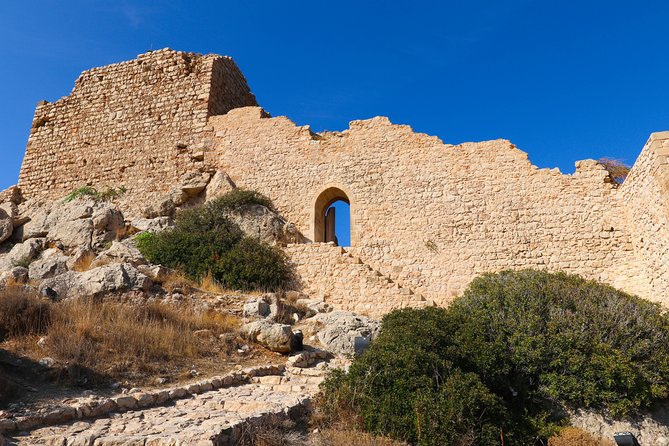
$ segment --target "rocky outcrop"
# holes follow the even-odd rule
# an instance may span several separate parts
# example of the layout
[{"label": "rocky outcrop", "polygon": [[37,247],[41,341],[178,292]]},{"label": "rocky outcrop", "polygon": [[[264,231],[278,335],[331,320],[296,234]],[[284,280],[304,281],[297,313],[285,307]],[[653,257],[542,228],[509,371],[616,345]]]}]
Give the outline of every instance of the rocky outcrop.
[{"label": "rocky outcrop", "polygon": [[59,299],[87,296],[98,297],[108,293],[128,291],[132,290],[147,291],[152,285],[151,280],[129,263],[106,265],[83,272],[70,271],[42,282],[40,286],[40,292],[44,295]]},{"label": "rocky outcrop", "polygon": [[99,247],[116,239],[125,226],[123,216],[119,209],[111,203],[84,199],[76,199],[69,202],[56,202],[49,204],[41,204],[30,202],[20,205],[19,210],[21,218],[28,221],[21,226],[21,236],[23,241],[35,238],[45,238],[48,243],[58,244],[67,249],[86,247]]},{"label": "rocky outcrop", "polygon": [[29,269],[29,278],[32,280],[40,280],[50,278],[64,273],[68,271],[67,263],[70,257],[65,256],[59,249],[51,248],[42,252],[41,256],[30,264]]}]

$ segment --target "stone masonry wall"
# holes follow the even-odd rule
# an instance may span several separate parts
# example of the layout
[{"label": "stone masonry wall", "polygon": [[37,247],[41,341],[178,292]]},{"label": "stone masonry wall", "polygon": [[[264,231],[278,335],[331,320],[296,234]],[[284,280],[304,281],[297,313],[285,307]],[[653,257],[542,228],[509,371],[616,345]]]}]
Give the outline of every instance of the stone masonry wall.
[{"label": "stone masonry wall", "polygon": [[19,181],[22,194],[27,199],[57,199],[85,184],[99,188],[125,186],[128,190],[121,203],[131,215],[179,183],[180,176],[194,170],[224,170],[238,186],[259,191],[273,200],[281,214],[312,241],[321,241],[322,208],[337,198],[350,201],[352,246],[343,253],[329,245],[294,246],[287,248],[305,289],[326,297],[338,306],[371,313],[402,305],[447,304],[478,274],[506,269],[535,268],[576,273],[669,305],[669,162],[669,133],[653,134],[623,187],[612,185],[604,168],[593,160],[579,161],[574,175],[563,175],[556,169],[538,169],[510,141],[500,140],[451,145],[380,117],[351,122],[348,130],[318,134],[283,117],[272,118],[258,106],[242,74],[230,58],[164,50],[139,55],[138,59],[83,72],[70,95],[52,103],[38,104]]},{"label": "stone masonry wall", "polygon": [[137,59],[86,71],[78,78],[71,94],[53,103],[41,102],[37,107],[18,184],[27,198],[61,198],[78,187],[89,185],[100,188],[125,186],[129,189],[128,204],[136,204],[135,196],[147,200],[175,184],[180,175],[201,166],[205,141],[204,134],[208,116],[213,113],[225,113],[235,107],[257,104],[243,76],[230,58],[213,55],[204,56],[165,49],[140,55]]},{"label": "stone masonry wall", "polygon": [[648,290],[641,295],[658,296],[665,304],[669,304],[669,141],[669,132],[652,133],[620,191],[624,200],[631,232],[636,261],[645,273],[636,278],[635,288]]},{"label": "stone masonry wall", "polygon": [[499,140],[453,146],[444,144],[438,138],[412,132],[411,127],[391,124],[385,117],[351,122],[349,130],[317,135],[283,117],[270,118],[258,107],[237,108],[224,115],[210,118],[216,137],[215,145],[206,162],[226,171],[238,186],[257,190],[272,198],[283,215],[309,237],[314,235],[314,206],[320,193],[333,187],[345,192],[351,204],[352,253],[383,274],[439,304],[446,304],[480,273],[511,268],[536,268],[577,273],[656,300],[664,296],[649,293],[644,266],[638,262],[619,189],[609,182],[607,172],[595,160],[580,161],[575,175],[564,175],[555,169],[538,169],[529,162],[526,154],[507,141]]},{"label": "stone masonry wall", "polygon": [[336,308],[355,312],[377,318],[395,308],[424,306],[432,303],[411,290],[392,280],[367,265],[359,258],[348,253],[341,247],[335,246],[331,243],[289,244],[285,249],[294,271],[299,278],[302,290],[313,298],[325,300]]}]

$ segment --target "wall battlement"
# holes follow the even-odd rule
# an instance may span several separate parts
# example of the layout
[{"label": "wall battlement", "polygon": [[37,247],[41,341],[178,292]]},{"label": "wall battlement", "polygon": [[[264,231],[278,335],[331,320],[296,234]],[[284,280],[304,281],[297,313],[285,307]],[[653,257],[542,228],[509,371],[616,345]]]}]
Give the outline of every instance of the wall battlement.
[{"label": "wall battlement", "polygon": [[[298,126],[285,117],[271,117],[258,106],[241,72],[230,58],[162,50],[139,56],[137,60],[85,71],[70,95],[56,102],[38,104],[19,183],[25,198],[59,198],[83,185],[128,187],[127,206],[148,201],[173,187],[184,173],[195,170],[224,170],[238,186],[256,190],[272,198],[281,214],[313,242],[323,241],[323,206],[337,198],[350,202],[352,246],[347,252],[390,281],[396,281],[427,301],[446,305],[478,274],[506,269],[533,268],[576,273],[669,305],[669,132],[652,134],[622,188],[611,183],[604,167],[594,160],[578,161],[574,175],[564,175],[556,169],[540,169],[530,163],[527,155],[507,140],[446,144],[437,137],[419,133],[381,117],[351,122],[347,131],[315,133],[307,126]],[[359,308],[382,301],[385,309],[407,303],[400,293],[369,289],[367,275],[325,249],[289,247],[308,288],[328,296],[341,307]],[[363,302],[354,302],[356,293],[345,292],[346,283],[331,284],[337,271],[350,271]]]}]

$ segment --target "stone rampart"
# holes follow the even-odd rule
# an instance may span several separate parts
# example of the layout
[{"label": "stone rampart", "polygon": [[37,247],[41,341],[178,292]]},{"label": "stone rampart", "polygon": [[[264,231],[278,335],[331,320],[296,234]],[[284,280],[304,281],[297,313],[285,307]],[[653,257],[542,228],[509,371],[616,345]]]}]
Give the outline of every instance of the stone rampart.
[{"label": "stone rampart", "polygon": [[[669,232],[667,228],[669,195],[669,133],[653,134],[622,188],[612,183],[606,170],[594,160],[579,161],[573,176],[531,165],[526,154],[506,140],[451,145],[380,117],[352,122],[346,131],[315,134],[306,126],[298,126],[285,117],[271,117],[258,106],[240,71],[230,58],[162,50],[139,56],[137,60],[86,71],[77,81],[72,94],[56,102],[38,105],[19,182],[24,198],[59,198],[85,184],[99,188],[124,186],[129,189],[123,200],[129,215],[176,185],[183,174],[195,170],[224,170],[238,186],[259,191],[272,199],[282,215],[302,232],[308,241],[324,242],[324,210],[337,198],[350,202],[352,246],[346,251],[388,279],[437,304],[447,304],[478,274],[506,269],[534,268],[575,273],[607,283],[649,299],[669,304]],[[355,308],[382,300],[389,307],[405,305],[402,294],[375,294],[365,286],[329,283],[352,269],[336,262],[317,273],[312,269],[319,261],[330,262],[331,253],[310,247],[292,248],[307,289],[332,296],[340,307]]]},{"label": "stone rampart", "polygon": [[52,103],[43,101],[37,106],[18,183],[26,198],[60,198],[77,188],[88,185],[100,188],[126,186],[129,190],[129,203],[133,203],[135,196],[146,200],[175,184],[183,173],[201,167],[206,140],[203,136],[209,115],[226,113],[232,108],[256,104],[255,98],[250,91],[242,74],[230,58],[213,55],[204,56],[165,49],[144,54],[136,59],[86,71],[78,78],[70,95]]}]

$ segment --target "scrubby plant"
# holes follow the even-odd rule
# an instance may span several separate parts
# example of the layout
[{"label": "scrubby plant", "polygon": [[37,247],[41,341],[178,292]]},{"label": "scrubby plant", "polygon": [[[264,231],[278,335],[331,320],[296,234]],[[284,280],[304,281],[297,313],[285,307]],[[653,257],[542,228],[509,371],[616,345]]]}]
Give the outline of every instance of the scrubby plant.
[{"label": "scrubby plant", "polygon": [[51,307],[49,301],[39,297],[27,291],[20,289],[6,289],[0,292],[0,341],[7,337],[26,335],[32,335],[44,333],[48,327],[51,321],[52,315]]},{"label": "scrubby plant", "polygon": [[625,417],[669,396],[669,318],[659,306],[602,284],[572,275],[525,270],[487,274],[475,279],[464,293],[447,309],[431,308],[398,310],[384,316],[380,334],[368,351],[354,361],[348,373],[335,372],[323,383],[319,406],[326,419],[336,419],[344,414],[366,430],[421,445],[442,444],[485,445],[513,444],[542,445],[566,423],[564,408],[587,408],[599,410],[613,417]]},{"label": "scrubby plant", "polygon": [[236,188],[232,190],[212,201],[210,205],[215,211],[236,210],[240,210],[245,206],[254,204],[264,206],[269,209],[276,210],[271,200],[257,191],[248,190],[239,188]]},{"label": "scrubby plant", "polygon": [[67,203],[80,198],[88,198],[97,201],[111,201],[122,196],[127,190],[124,186],[117,188],[108,188],[104,191],[100,192],[96,188],[89,186],[84,186],[75,190],[66,196],[64,200]]},{"label": "scrubby plant", "polygon": [[573,275],[525,270],[483,275],[472,282],[461,298],[455,300],[449,310],[455,326],[454,342],[458,347],[458,360],[477,372],[493,391],[524,404],[539,396],[575,407],[602,409],[614,416],[625,416],[669,396],[669,318],[658,305],[625,293],[603,284]]},{"label": "scrubby plant", "polygon": [[[221,285],[232,289],[255,290],[271,290],[281,288],[290,275],[286,258],[282,251],[255,238],[246,237],[240,227],[225,216],[225,211],[250,203],[250,199],[238,200],[239,192],[236,190],[201,206],[182,211],[177,216],[174,228],[157,234],[144,233],[136,237],[138,247],[145,257],[152,262],[183,271],[192,280],[200,281],[209,275]],[[244,191],[244,196],[258,200],[259,194]]]},{"label": "scrubby plant", "polygon": [[616,185],[619,185],[623,183],[631,170],[631,166],[627,164],[620,160],[609,158],[604,157],[599,159],[599,163],[606,169],[609,174],[610,181]]}]

